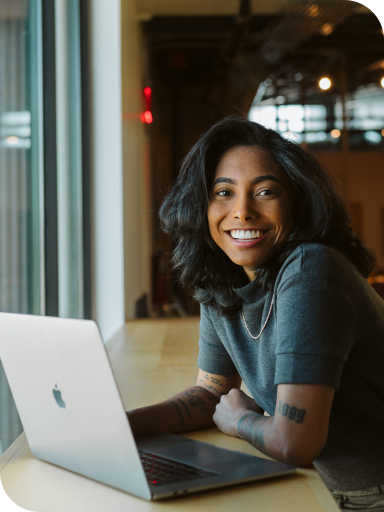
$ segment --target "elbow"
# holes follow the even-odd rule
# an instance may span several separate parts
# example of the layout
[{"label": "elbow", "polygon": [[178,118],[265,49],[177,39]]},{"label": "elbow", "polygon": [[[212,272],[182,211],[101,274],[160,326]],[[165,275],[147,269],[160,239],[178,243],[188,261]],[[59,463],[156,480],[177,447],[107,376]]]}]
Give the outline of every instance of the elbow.
[{"label": "elbow", "polygon": [[312,465],[312,464],[316,458],[316,456],[308,456],[308,454],[303,454],[296,452],[285,451],[287,452],[283,454],[283,458],[282,462],[286,464],[292,465],[297,467],[304,468]]},{"label": "elbow", "polygon": [[284,442],[282,450],[282,462],[299,467],[305,468],[306,467],[311,466],[313,462],[317,459],[324,447],[324,444],[318,445],[311,444],[311,445],[300,443]]}]

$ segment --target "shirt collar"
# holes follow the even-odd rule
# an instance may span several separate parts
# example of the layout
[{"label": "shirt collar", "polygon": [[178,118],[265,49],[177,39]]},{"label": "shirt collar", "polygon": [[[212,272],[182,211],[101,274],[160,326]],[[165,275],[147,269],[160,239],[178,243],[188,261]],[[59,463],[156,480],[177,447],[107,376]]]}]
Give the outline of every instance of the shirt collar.
[{"label": "shirt collar", "polygon": [[256,302],[265,296],[266,292],[259,284],[258,286],[257,280],[250,282],[248,277],[242,267],[239,267],[236,271],[234,279],[232,288],[235,293],[242,299],[247,303],[251,304]]}]

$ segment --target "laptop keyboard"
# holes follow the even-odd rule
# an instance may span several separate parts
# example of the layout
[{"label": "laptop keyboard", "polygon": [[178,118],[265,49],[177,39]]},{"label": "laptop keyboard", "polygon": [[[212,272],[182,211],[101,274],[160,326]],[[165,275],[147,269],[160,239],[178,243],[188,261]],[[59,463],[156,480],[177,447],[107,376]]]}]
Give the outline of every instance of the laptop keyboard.
[{"label": "laptop keyboard", "polygon": [[140,457],[145,473],[147,480],[150,485],[159,486],[185,482],[191,480],[202,479],[221,474],[215,472],[206,470],[176,461],[140,450],[139,451]]}]

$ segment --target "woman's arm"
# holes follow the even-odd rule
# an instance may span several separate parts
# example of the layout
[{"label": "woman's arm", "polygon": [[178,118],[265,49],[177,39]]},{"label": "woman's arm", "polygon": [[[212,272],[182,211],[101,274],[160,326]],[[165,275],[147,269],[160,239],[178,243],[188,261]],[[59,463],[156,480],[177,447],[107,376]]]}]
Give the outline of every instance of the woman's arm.
[{"label": "woman's arm", "polygon": [[160,403],[126,412],[132,429],[135,435],[140,435],[154,433],[178,433],[215,426],[212,418],[220,398],[232,389],[240,387],[241,379],[238,374],[226,375],[216,375],[199,370],[196,385],[187,389]]},{"label": "woman's arm", "polygon": [[326,386],[302,384],[279,384],[278,388],[275,415],[268,417],[262,415],[249,408],[249,398],[238,390],[234,390],[225,397],[223,397],[218,405],[213,419],[219,428],[226,434],[242,438],[267,455],[282,462],[303,467],[310,465],[317,457],[324,447],[327,439],[330,414],[335,389]]}]

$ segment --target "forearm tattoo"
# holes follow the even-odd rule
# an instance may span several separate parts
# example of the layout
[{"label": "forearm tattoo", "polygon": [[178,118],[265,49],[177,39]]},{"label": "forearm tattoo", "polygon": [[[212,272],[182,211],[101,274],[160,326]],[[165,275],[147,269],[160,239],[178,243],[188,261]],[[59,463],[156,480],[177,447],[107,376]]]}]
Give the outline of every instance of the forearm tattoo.
[{"label": "forearm tattoo", "polygon": [[[191,407],[198,407],[201,414],[205,415],[214,414],[216,405],[219,401],[214,399],[216,398],[202,388],[198,390],[192,389],[185,392],[185,396],[188,397],[187,401]],[[204,398],[209,400],[208,404]]]},{"label": "forearm tattoo", "polygon": [[272,456],[268,451],[265,446],[264,434],[265,424],[269,418],[264,416],[257,413],[246,413],[238,420],[237,427],[238,435],[256,448],[261,451],[268,456]]},{"label": "forearm tattoo", "polygon": [[182,425],[184,425],[184,419],[182,415],[181,411],[177,404],[173,401],[171,401],[171,403],[175,408],[179,417],[180,423]]},{"label": "forearm tattoo", "polygon": [[302,409],[298,409],[297,407],[291,406],[287,403],[282,403],[282,401],[279,401],[278,412],[289,419],[294,421],[299,424],[303,423],[306,412],[306,410]]},{"label": "forearm tattoo", "polygon": [[180,402],[184,409],[187,415],[189,420],[192,421],[192,417],[190,412],[187,406],[183,400],[179,399],[177,400]]},{"label": "forearm tattoo", "polygon": [[213,394],[207,391],[203,388],[200,389],[202,390],[199,390],[202,394],[212,402],[217,403],[218,401],[215,396],[211,395]]}]

